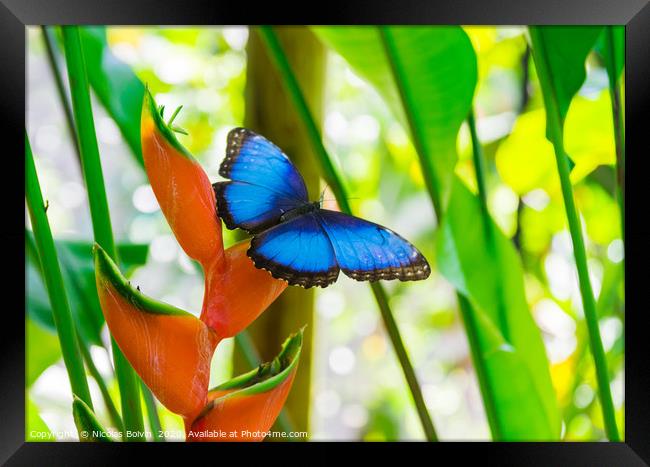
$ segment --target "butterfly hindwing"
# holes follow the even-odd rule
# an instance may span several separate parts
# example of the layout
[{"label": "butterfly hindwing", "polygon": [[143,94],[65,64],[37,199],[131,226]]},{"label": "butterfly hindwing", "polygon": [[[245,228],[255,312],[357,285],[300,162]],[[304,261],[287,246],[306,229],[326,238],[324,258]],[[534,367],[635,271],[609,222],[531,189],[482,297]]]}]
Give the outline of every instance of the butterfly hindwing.
[{"label": "butterfly hindwing", "polygon": [[354,279],[372,281],[398,279],[402,281],[426,279],[430,273],[429,264],[422,254],[410,243],[396,233],[385,227],[351,216],[339,212],[327,210],[319,210],[316,214],[327,234],[335,252],[336,260],[340,268],[345,274]]},{"label": "butterfly hindwing", "polygon": [[254,262],[256,267],[268,270],[274,277],[285,280],[291,285],[297,285],[307,288],[314,286],[324,287],[336,281],[339,271],[334,251],[327,235],[320,224],[319,220],[313,212],[292,218],[253,237],[247,254]]}]

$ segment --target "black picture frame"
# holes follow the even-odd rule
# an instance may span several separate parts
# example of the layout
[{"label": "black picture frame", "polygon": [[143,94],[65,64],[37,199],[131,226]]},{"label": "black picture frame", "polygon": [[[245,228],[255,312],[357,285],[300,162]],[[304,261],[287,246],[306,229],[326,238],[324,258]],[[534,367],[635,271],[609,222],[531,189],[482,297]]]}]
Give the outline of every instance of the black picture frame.
[{"label": "black picture frame", "polygon": [[[646,227],[647,197],[648,152],[646,114],[650,100],[650,8],[647,0],[451,0],[443,2],[409,0],[373,2],[330,0],[321,4],[281,6],[277,1],[245,6],[242,2],[155,0],[0,0],[0,60],[2,149],[1,212],[7,220],[1,230],[4,265],[2,292],[12,299],[5,301],[0,328],[0,383],[2,388],[0,406],[0,462],[10,465],[103,465],[132,460],[136,451],[145,451],[150,461],[160,456],[169,461],[175,455],[184,460],[206,458],[210,462],[223,462],[223,454],[232,454],[242,446],[204,445],[192,448],[184,443],[131,443],[91,444],[70,442],[48,443],[25,443],[25,321],[19,305],[25,301],[20,288],[25,285],[24,266],[24,167],[23,162],[25,125],[26,25],[81,24],[131,25],[150,24],[169,25],[248,24],[569,24],[626,24],[626,46],[625,99],[627,134],[626,230],[626,350],[625,359],[626,441],[618,443],[406,443],[410,458],[439,462],[441,453],[461,462],[471,455],[478,455],[484,465],[577,465],[632,466],[650,464],[650,340],[647,336],[649,311],[643,284],[648,275],[642,268],[650,264],[650,250],[645,243],[650,237],[650,227]],[[376,452],[381,454],[400,446],[391,443],[366,443],[353,446],[357,458]],[[310,449],[323,449],[324,443],[290,443],[291,458],[313,459]],[[268,457],[289,443],[262,443],[245,447],[246,457],[257,451]],[[198,454],[194,449],[210,451]]]}]

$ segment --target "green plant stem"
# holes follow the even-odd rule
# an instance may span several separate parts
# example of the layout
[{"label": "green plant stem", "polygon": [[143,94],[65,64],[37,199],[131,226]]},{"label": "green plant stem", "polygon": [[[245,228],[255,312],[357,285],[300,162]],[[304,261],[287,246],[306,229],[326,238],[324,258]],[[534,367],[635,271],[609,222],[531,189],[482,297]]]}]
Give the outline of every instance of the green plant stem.
[{"label": "green plant stem", "polygon": [[79,335],[79,347],[87,369],[89,373],[98,385],[108,412],[111,421],[116,428],[121,431],[123,430],[123,423],[116,406],[110,395],[109,391],[103,378],[96,366],[92,358],[90,351]]},{"label": "green plant stem", "polygon": [[[609,86],[609,90],[612,110],[616,153],[616,165],[618,200],[621,219],[621,230],[624,242],[625,244],[625,130],[624,111],[621,98],[620,89],[620,81],[616,75],[616,69],[608,69]],[[608,52],[611,58],[610,61],[612,64],[616,63],[617,51],[614,43],[613,32],[613,26],[605,26],[606,34],[605,41]]]},{"label": "green plant stem", "polygon": [[[277,69],[303,123],[314,151],[320,163],[323,175],[334,194],[342,212],[352,214],[344,185],[322,141],[321,135],[294,74],[273,28],[268,26],[262,26],[259,30],[262,39],[268,49],[270,57]],[[385,290],[379,283],[372,283],[371,287],[379,308],[384,324],[397,356],[409,388],[427,440],[432,441],[437,441],[437,435],[432,421],[427,409],[416,375],[405,348],[398,328],[388,302]]]},{"label": "green plant stem", "polygon": [[60,344],[61,350],[73,393],[85,402],[89,407],[93,407],[89,389],[72,316],[66,293],[52,234],[47,216],[40,186],[30,145],[25,133],[26,180],[26,198],[36,244],[45,281]]},{"label": "green plant stem", "polygon": [[[404,82],[403,72],[396,60],[397,52],[390,31],[384,27],[380,27],[380,34],[389,64],[393,73],[394,80],[400,96],[413,142],[416,149],[429,195],[431,199],[436,216],[440,220],[444,213],[444,209],[438,187],[438,182],[434,177],[434,172],[430,159],[426,155],[423,142],[424,137],[418,130],[410,105],[412,101]],[[501,430],[498,423],[495,394],[489,379],[484,360],[481,358],[478,326],[474,318],[475,313],[469,300],[457,291],[456,296],[463,319],[482,396],[490,429],[493,439],[497,440],[501,439]]]},{"label": "green plant stem", "polygon": [[52,36],[51,27],[41,26],[41,30],[50,68],[53,75],[57,91],[65,116],[67,128],[79,163],[81,163],[81,156],[76,135],[74,124],[74,119],[68,96],[66,91],[56,55],[54,38]]},{"label": "green plant stem", "polygon": [[[111,397],[103,377],[102,377],[93,361],[88,347],[85,343],[81,333],[76,333],[79,348],[88,372],[96,382],[100,390],[111,420],[115,427],[122,430],[122,421],[118,411]],[[26,243],[26,248],[31,259],[36,267],[40,276],[45,281],[44,277],[34,239],[33,234],[26,229],[25,231]]]},{"label": "green plant stem", "polygon": [[563,132],[563,127],[548,61],[544,47],[544,42],[535,26],[529,28],[533,50],[533,56],[545,101],[548,123],[550,127],[547,132],[553,144],[564,203],[572,241],[574,254],[578,275],[585,319],[587,326],[591,351],[593,355],[599,391],[599,396],[606,434],[610,441],[621,441],[616,423],[614,406],[611,393],[607,363],[599,328],[595,299],[589,277],[586,251],[578,213],[576,208],[570,176],[569,159],[564,149],[562,136]]},{"label": "green plant stem", "polygon": [[[81,154],[76,133],[73,114],[68,94],[66,91],[60,69],[55,44],[55,40],[53,36],[52,27],[41,26],[41,30],[44,44],[46,49],[49,66],[53,76],[61,106],[64,112],[66,123],[80,168],[81,170]],[[99,386],[108,409],[113,423],[121,430],[123,429],[121,418],[110,395],[107,390],[104,380],[98,372],[93,373],[94,363],[83,340],[80,335],[80,347],[85,361],[91,374]]]},{"label": "green plant stem", "polygon": [[[482,147],[477,133],[474,113],[472,109],[469,114],[467,119],[471,137],[472,145],[472,153],[481,210],[484,222],[484,227],[491,255],[496,259],[495,263],[497,268],[495,272],[500,279],[504,276],[501,270],[501,263],[498,259],[497,247],[493,223],[490,216],[487,197],[486,174],[485,161],[483,155]],[[498,317],[500,330],[505,340],[510,343],[510,332],[504,304],[503,289],[502,284],[499,282],[497,293],[498,299]]]},{"label": "green plant stem", "polygon": [[142,390],[142,395],[144,400],[148,418],[150,430],[151,430],[153,440],[157,442],[164,442],[165,440],[164,436],[162,433],[162,428],[155,400],[151,392],[141,380]]},{"label": "green plant stem", "polygon": [[[112,230],[104,181],[95,130],[84,58],[77,26],[63,26],[64,44],[76,131],[82,162],[82,167],[87,189],[95,241],[117,262],[117,255]],[[144,427],[136,374],[113,339],[112,346],[115,369],[119,387],[122,406],[122,416],[125,430],[135,435],[125,437],[126,440],[144,441],[143,431]]]}]

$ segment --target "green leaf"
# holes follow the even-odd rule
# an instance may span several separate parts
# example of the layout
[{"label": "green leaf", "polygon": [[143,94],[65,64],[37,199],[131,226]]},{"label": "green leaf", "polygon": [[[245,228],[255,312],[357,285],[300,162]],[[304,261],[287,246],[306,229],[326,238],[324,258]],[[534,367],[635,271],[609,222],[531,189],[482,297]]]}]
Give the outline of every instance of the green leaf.
[{"label": "green leaf", "polygon": [[[593,47],[602,29],[602,26],[540,26],[534,28],[536,38],[530,40],[533,44],[533,54],[542,55],[548,67],[548,81],[540,79],[540,83],[544,92],[545,107],[558,112],[561,124],[563,126],[571,101],[582,85],[586,77],[585,63],[587,56]],[[561,130],[554,137],[552,133],[562,129],[556,129],[547,114],[547,136],[551,141],[556,137],[561,138]],[[538,64],[539,60],[534,61]]]},{"label": "green leaf", "polygon": [[[501,440],[545,440],[558,439],[560,432],[560,417],[549,371],[549,365],[540,333],[533,319],[525,297],[521,262],[511,243],[490,218],[496,249],[491,252],[479,201],[460,180],[455,179],[449,205],[440,227],[437,246],[437,261],[441,272],[472,304],[472,311],[481,325],[476,328],[481,357],[486,365],[486,377],[495,397],[496,416]],[[498,324],[500,306],[504,310],[510,342],[506,341]],[[497,276],[494,271],[501,271],[502,277]]]},{"label": "green leaf", "polygon": [[38,324],[34,320],[27,318],[26,335],[27,354],[26,371],[26,387],[30,387],[43,371],[61,359],[61,352],[59,342],[56,333]]},{"label": "green leaf", "polygon": [[625,62],[625,30],[624,26],[605,26],[596,45],[596,50],[602,57],[610,80],[617,82],[623,70]]},{"label": "green leaf", "polygon": [[[390,62],[387,58],[379,30],[371,27],[353,28],[323,27],[314,28],[315,32],[323,41],[346,59],[355,72],[374,86],[402,122],[408,120],[413,130],[421,133],[413,138],[421,143],[421,157],[429,190],[433,197],[444,200],[450,188],[456,159],[456,139],[459,128],[467,116],[471,103],[477,79],[477,68],[476,59],[470,40],[462,28],[456,26],[438,27],[389,27],[386,31],[396,62]],[[392,67],[400,79],[396,82],[392,76]]]},{"label": "green leaf", "polygon": [[[543,108],[539,108],[520,115],[517,119],[511,133],[498,147],[496,154],[496,165],[501,179],[517,193],[523,195],[536,188],[542,188],[553,198],[560,193],[560,182],[557,172],[553,147],[545,136],[546,116]],[[578,183],[601,165],[612,165],[616,162],[614,132],[611,123],[611,108],[608,93],[603,90],[596,99],[587,99],[581,96],[574,98],[567,115],[564,127],[564,141],[566,150],[571,156],[575,164],[570,177],[573,184]]]},{"label": "green leaf", "polygon": [[[91,244],[83,241],[65,241],[57,240],[55,244],[62,270],[65,285],[76,326],[84,342],[96,345],[102,345],[100,334],[104,321],[96,289],[94,264]],[[30,253],[27,268],[28,294],[27,303],[28,312],[30,317],[48,330],[55,331],[54,323],[45,288],[40,275],[40,266],[35,255]],[[118,253],[124,268],[128,269],[143,265],[146,261],[149,246],[145,244],[122,243],[117,245]],[[30,251],[29,243],[33,237],[31,232],[26,232],[26,239],[28,243],[28,251]]]},{"label": "green leaf", "polygon": [[380,35],[379,29],[375,27],[322,27],[312,27],[313,31],[323,43],[343,57],[350,65],[358,75],[370,83],[379,92],[401,123],[406,124],[406,120],[401,103],[399,92],[393,80],[389,63],[386,58]]},{"label": "green leaf", "polygon": [[105,26],[84,26],[79,28],[85,59],[89,82],[102,105],[117,124],[133,154],[141,165],[143,165],[140,136],[140,119],[144,90],[144,86],[130,67],[115,56],[108,45]]},{"label": "green leaf", "polygon": [[78,430],[81,442],[112,442],[111,437],[100,423],[91,409],[80,399],[75,394],[73,402],[73,417]]}]

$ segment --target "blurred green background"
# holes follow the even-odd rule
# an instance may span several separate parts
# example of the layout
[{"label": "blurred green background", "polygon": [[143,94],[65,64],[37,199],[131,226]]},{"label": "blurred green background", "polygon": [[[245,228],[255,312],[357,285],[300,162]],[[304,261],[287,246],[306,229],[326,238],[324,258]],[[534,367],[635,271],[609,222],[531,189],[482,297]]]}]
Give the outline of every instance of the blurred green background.
[{"label": "blurred green background", "polygon": [[[356,213],[399,232],[418,246],[434,267],[429,280],[415,283],[386,283],[391,305],[417,373],[427,404],[441,440],[489,440],[490,434],[453,286],[435,270],[436,220],[408,133],[376,91],[305,27],[283,32],[284,38],[305,37],[290,53],[317,110],[326,146],[337,159]],[[552,146],[545,138],[545,112],[523,27],[465,27],[478,57],[478,82],[474,102],[478,133],[487,160],[488,204],[494,220],[516,247],[523,261],[526,298],[544,342],[553,384],[562,415],[563,440],[602,440],[604,435],[593,364],[588,348],[579,289]],[[301,362],[302,381],[295,387],[287,407],[291,420],[307,428],[311,440],[423,440],[422,430],[370,289],[341,275],[336,285],[306,295],[284,296],[250,331],[263,357],[272,356],[294,323],[309,322],[313,343],[307,363]],[[281,97],[263,98],[273,92],[274,78],[264,72],[264,60],[246,27],[201,28],[109,27],[106,34],[114,57],[129,65],[168,110],[184,105],[175,122],[189,133],[177,137],[198,158],[212,181],[219,180],[218,167],[225,153],[226,133],[235,126],[270,128],[266,134],[296,160],[303,174],[321,188],[309,158],[296,152],[305,146],[294,129],[273,128],[273,108],[282,115],[288,105]],[[623,427],[623,326],[624,304],[620,212],[615,196],[615,149],[607,74],[597,46],[587,60],[587,79],[570,107],[565,128],[565,147],[576,163],[572,178],[585,234],[591,279],[598,303],[599,323],[608,360],[619,427]],[[116,125],[98,100],[92,102],[116,240],[144,245],[133,260],[129,278],[147,294],[197,314],[202,304],[203,280],[173,237],[144,174]],[[40,29],[31,26],[28,30],[27,125],[55,239],[88,241],[92,236],[86,193]],[[28,363],[29,426],[43,422],[53,431],[75,431],[70,405],[70,390],[40,277],[30,265],[28,272]],[[213,362],[212,383],[220,383],[244,368],[232,339],[220,344]],[[111,371],[107,329],[91,322],[88,326],[98,337],[89,350],[99,372],[110,381],[109,390],[119,400]],[[459,158],[454,171],[476,193],[469,131],[464,123],[457,141]],[[159,406],[164,429],[182,430],[182,419]],[[88,277],[72,273],[65,284],[82,289]],[[73,249],[70,249],[70,271],[80,271],[93,265],[77,263]],[[108,426],[112,425],[102,404],[97,404],[98,418]],[[234,242],[237,234],[224,230],[227,244]],[[90,380],[92,395],[99,400],[98,387]],[[292,322],[277,326],[289,314]]]}]

